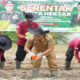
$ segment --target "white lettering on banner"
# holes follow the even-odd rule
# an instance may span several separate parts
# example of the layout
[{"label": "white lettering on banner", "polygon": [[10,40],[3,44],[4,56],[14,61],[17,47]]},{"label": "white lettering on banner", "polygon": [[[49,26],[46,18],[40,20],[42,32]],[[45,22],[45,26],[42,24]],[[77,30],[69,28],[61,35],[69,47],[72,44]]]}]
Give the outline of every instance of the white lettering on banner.
[{"label": "white lettering on banner", "polygon": [[61,12],[59,11],[67,12],[71,12],[73,9],[72,5],[62,5],[64,6],[56,5],[35,5],[37,4],[33,5],[34,4],[30,5],[20,5],[20,10],[22,11],[26,10],[27,11],[54,11]]},{"label": "white lettering on banner", "polygon": [[69,12],[66,13],[66,12],[61,13],[63,12],[44,12],[43,15],[46,16],[71,16],[71,13]]},{"label": "white lettering on banner", "polygon": [[62,6],[60,6],[59,11],[65,11],[65,8]]}]

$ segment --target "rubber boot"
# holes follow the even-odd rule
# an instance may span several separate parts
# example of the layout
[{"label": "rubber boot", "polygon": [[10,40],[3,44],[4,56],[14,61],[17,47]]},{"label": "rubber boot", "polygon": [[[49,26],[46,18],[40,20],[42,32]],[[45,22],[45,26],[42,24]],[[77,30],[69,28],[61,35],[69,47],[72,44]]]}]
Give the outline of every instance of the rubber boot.
[{"label": "rubber boot", "polygon": [[16,61],[16,69],[20,69],[21,67],[21,62],[20,61]]},{"label": "rubber boot", "polygon": [[4,69],[5,62],[3,61],[1,61],[0,64],[0,69]]},{"label": "rubber boot", "polygon": [[65,64],[65,70],[70,70],[71,61],[66,61]]},{"label": "rubber boot", "polygon": [[33,75],[32,78],[38,78],[39,70],[39,68],[33,68],[32,71]]},{"label": "rubber boot", "polygon": [[58,78],[58,70],[52,70],[50,71],[51,75],[51,78]]}]

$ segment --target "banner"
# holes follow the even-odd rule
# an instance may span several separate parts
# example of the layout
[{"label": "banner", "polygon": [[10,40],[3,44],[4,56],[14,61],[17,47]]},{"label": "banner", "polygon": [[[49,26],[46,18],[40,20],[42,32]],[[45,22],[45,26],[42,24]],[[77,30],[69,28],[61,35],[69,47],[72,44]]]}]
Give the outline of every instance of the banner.
[{"label": "banner", "polygon": [[49,30],[52,32],[80,32],[80,14],[79,16],[80,10],[80,5],[79,0],[5,0],[7,1],[3,0],[0,0],[0,31],[15,31],[18,23],[24,20],[24,17],[22,12],[32,12],[37,13],[39,14],[39,18],[35,21],[40,25],[41,25],[42,28],[46,30],[48,29]]}]

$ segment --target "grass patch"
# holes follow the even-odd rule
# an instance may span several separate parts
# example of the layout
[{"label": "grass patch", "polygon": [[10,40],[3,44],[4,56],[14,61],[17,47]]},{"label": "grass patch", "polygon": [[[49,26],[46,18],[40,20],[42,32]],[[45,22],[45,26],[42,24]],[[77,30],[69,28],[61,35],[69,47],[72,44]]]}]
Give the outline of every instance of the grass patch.
[{"label": "grass patch", "polygon": [[55,51],[56,49],[59,50],[65,50],[69,47],[66,45],[55,45]]},{"label": "grass patch", "polygon": [[[65,50],[69,47],[66,45],[55,45],[55,51],[56,49],[61,50]],[[16,43],[12,43],[12,49],[16,49],[17,48],[17,44]]]}]

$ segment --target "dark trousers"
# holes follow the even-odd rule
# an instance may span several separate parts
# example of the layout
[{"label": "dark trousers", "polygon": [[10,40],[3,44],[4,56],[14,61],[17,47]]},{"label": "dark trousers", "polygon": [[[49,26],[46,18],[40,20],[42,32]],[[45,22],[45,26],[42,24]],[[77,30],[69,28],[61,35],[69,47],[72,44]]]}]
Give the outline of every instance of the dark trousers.
[{"label": "dark trousers", "polygon": [[18,45],[17,48],[16,55],[16,59],[14,60],[21,61],[19,62],[23,61],[26,55],[26,52],[24,50],[24,46]]},{"label": "dark trousers", "polygon": [[4,55],[1,57],[1,62],[4,61],[6,61]]},{"label": "dark trousers", "polygon": [[66,61],[72,61],[72,59],[74,55],[74,48],[68,47],[66,54]]}]

